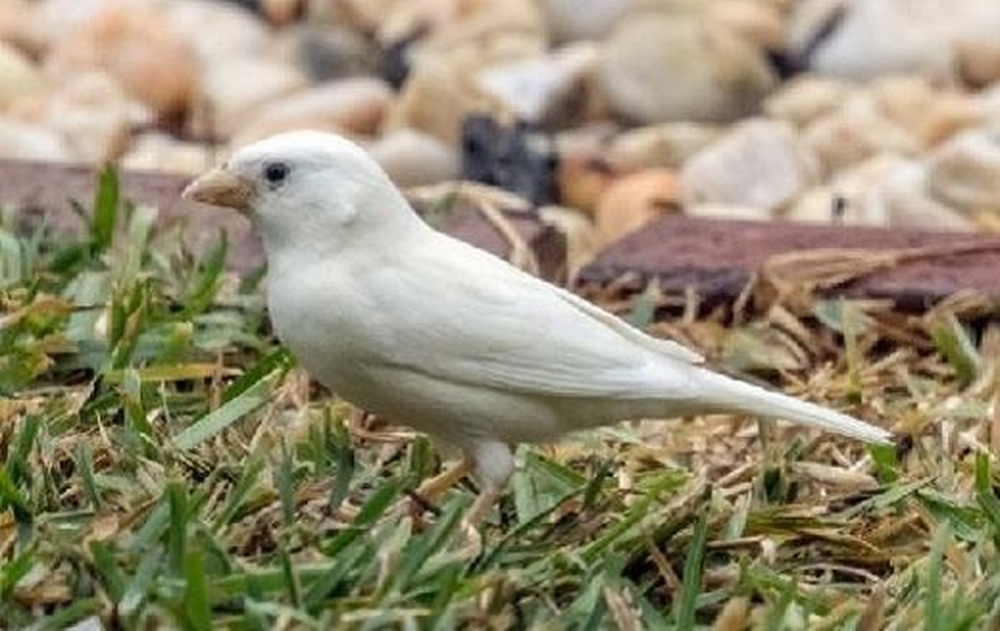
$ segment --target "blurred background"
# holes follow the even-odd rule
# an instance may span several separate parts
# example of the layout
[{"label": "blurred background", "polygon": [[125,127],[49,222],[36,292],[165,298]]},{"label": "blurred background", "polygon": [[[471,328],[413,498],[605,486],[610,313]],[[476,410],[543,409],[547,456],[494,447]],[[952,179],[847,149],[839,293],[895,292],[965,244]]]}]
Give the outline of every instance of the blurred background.
[{"label": "blurred background", "polygon": [[411,187],[464,178],[501,186],[538,205],[562,206],[564,220],[584,227],[595,249],[663,214],[965,230],[996,229],[1000,193],[1000,3],[990,0],[260,0],[0,0],[0,157],[61,162],[121,161],[125,168],[195,174],[240,145],[286,129],[311,128],[343,133],[363,143],[400,186]]}]

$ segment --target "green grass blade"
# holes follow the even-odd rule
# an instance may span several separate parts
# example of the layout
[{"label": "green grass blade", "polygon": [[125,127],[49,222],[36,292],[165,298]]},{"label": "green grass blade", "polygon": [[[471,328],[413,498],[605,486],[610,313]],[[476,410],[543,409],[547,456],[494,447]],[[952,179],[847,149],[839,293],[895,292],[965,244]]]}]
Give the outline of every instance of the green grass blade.
[{"label": "green grass blade", "polygon": [[7,598],[15,586],[31,569],[34,559],[34,551],[29,549],[23,552],[10,561],[0,566],[0,597]]},{"label": "green grass blade", "polygon": [[135,614],[146,600],[154,583],[155,579],[159,572],[163,557],[163,548],[155,548],[140,556],[139,564],[134,574],[126,584],[123,596],[120,602],[120,612],[124,618],[128,618]]},{"label": "green grass blade", "polygon": [[100,173],[93,203],[93,209],[91,221],[91,245],[94,253],[100,253],[107,249],[112,243],[115,227],[120,206],[120,185],[118,175],[114,167],[109,164]]},{"label": "green grass blade", "polygon": [[170,515],[168,535],[169,564],[172,572],[177,575],[182,575],[184,571],[186,541],[187,537],[187,526],[189,517],[187,492],[184,484],[180,482],[173,482],[168,485],[167,494]]},{"label": "green grass blade", "polygon": [[938,528],[931,545],[931,549],[927,567],[927,578],[925,590],[924,617],[926,631],[947,631],[943,618],[941,589],[944,561],[944,550],[951,537],[950,527],[946,521]]},{"label": "green grass blade", "polygon": [[114,553],[113,547],[106,541],[92,541],[89,548],[94,561],[94,567],[100,577],[105,590],[112,602],[119,603],[125,595],[126,582]]},{"label": "green grass blade", "polygon": [[683,631],[689,631],[695,629],[695,618],[698,597],[701,593],[702,579],[707,538],[708,524],[708,513],[707,508],[703,508],[696,522],[685,563],[677,613],[677,628]]},{"label": "green grass blade", "polygon": [[276,381],[277,375],[273,373],[264,377],[259,381],[222,405],[215,410],[205,415],[192,425],[175,435],[172,440],[178,448],[187,450],[192,449],[220,433],[236,422],[266,403],[270,398],[272,384]]},{"label": "green grass blade", "polygon": [[185,555],[184,564],[184,571],[185,583],[183,608],[187,624],[194,631],[211,631],[213,626],[209,596],[206,577],[206,569],[203,555],[197,551],[193,551]]},{"label": "green grass blade", "polygon": [[30,467],[28,461],[29,456],[41,429],[41,423],[39,417],[35,415],[27,415],[19,425],[17,435],[12,447],[8,454],[5,466],[10,480],[15,483],[22,481],[28,473]]},{"label": "green grass blade", "polygon": [[990,465],[990,456],[982,452],[976,453],[975,474],[976,495],[979,505],[988,519],[996,545],[1000,548],[1000,500],[997,496],[994,488]]},{"label": "green grass blade", "polygon": [[91,505],[95,510],[99,510],[102,504],[100,494],[94,474],[92,449],[89,443],[85,442],[81,442],[76,451],[75,464],[80,475],[83,489]]},{"label": "green grass blade", "polygon": [[211,306],[221,282],[228,250],[228,241],[226,232],[221,231],[214,247],[202,266],[194,287],[184,300],[185,307],[184,312],[184,317],[189,318],[206,310]]},{"label": "green grass blade", "polygon": [[244,466],[241,476],[227,498],[226,504],[213,522],[212,530],[216,532],[233,521],[239,513],[245,499],[258,482],[261,474],[267,465],[261,458],[254,458]]},{"label": "green grass blade", "polygon": [[955,371],[961,384],[968,385],[973,381],[978,373],[981,363],[981,359],[967,331],[953,314],[949,313],[931,325],[931,336],[938,350],[946,359]]}]

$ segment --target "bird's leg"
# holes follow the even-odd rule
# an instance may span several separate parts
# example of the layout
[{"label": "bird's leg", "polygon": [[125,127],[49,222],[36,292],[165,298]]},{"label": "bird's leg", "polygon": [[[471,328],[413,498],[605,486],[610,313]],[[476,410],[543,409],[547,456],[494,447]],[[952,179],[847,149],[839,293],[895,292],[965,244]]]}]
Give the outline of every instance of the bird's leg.
[{"label": "bird's leg", "polygon": [[434,501],[445,492],[456,484],[467,474],[473,470],[473,462],[464,456],[462,460],[449,466],[443,471],[429,479],[425,480],[416,490],[416,494],[421,498],[428,501]]},{"label": "bird's leg", "polygon": [[501,490],[484,488],[477,496],[474,502],[467,512],[463,519],[463,528],[477,528],[483,520],[490,509],[500,498],[502,494]]},{"label": "bird's leg", "polygon": [[513,455],[509,446],[501,442],[490,442],[479,444],[466,452],[466,459],[473,463],[481,488],[480,493],[462,520],[461,531],[466,541],[462,549],[464,556],[477,557],[482,551],[482,537],[478,527],[488,512],[500,497],[514,469]]}]

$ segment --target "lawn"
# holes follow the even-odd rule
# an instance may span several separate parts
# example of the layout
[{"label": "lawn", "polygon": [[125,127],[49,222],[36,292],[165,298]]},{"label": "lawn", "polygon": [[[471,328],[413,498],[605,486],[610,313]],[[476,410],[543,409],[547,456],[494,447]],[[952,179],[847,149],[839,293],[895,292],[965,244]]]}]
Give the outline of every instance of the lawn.
[{"label": "lawn", "polygon": [[225,271],[226,240],[200,261],[187,251],[177,230],[153,232],[155,210],[121,201],[114,172],[106,171],[85,214],[89,230],[75,238],[54,235],[42,225],[24,231],[15,213],[4,214],[0,243],[0,627],[58,629],[83,621],[109,628],[259,629],[384,628],[693,629],[968,629],[1000,626],[1000,511],[992,453],[1000,453],[1000,412],[997,408],[1000,329],[988,325],[996,306],[962,295],[924,315],[899,314],[880,303],[797,296],[765,307],[652,322],[660,298],[654,288],[633,298],[599,294],[601,302],[657,334],[676,336],[708,353],[714,363],[893,428],[903,437],[898,448],[869,448],[851,441],[753,419],[724,417],[634,422],[575,436],[558,445],[520,449],[513,485],[484,527],[482,554],[469,559],[456,543],[459,520],[475,494],[474,482],[465,482],[432,506],[412,492],[441,462],[427,438],[362,415],[310,382],[271,335],[264,307],[262,272],[237,279]]}]

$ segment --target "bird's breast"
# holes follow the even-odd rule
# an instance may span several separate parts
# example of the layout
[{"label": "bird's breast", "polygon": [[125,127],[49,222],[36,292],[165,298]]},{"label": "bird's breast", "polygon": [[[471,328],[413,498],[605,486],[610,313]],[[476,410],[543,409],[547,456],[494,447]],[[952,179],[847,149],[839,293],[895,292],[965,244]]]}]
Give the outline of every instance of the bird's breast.
[{"label": "bird's breast", "polygon": [[350,388],[352,382],[364,377],[361,373],[377,348],[372,339],[376,334],[372,326],[372,319],[364,314],[363,300],[348,286],[341,286],[332,279],[306,274],[296,274],[286,277],[269,280],[268,295],[269,314],[278,338],[315,379],[334,390],[341,391]]}]

